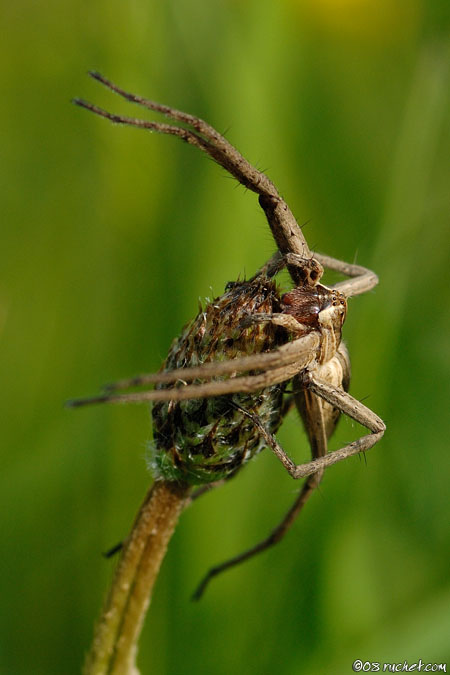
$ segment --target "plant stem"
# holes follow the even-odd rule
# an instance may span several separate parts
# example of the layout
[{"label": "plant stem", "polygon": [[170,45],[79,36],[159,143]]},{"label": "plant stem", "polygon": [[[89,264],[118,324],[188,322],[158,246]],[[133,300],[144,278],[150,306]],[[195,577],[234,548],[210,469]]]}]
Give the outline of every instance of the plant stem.
[{"label": "plant stem", "polygon": [[84,667],[83,675],[137,675],[135,661],[137,650],[137,643],[151,596],[152,590],[169,542],[183,508],[189,503],[189,485],[160,481],[156,481],[147,494],[135,520],[132,530],[126,542],[101,616],[95,630],[94,639]]}]

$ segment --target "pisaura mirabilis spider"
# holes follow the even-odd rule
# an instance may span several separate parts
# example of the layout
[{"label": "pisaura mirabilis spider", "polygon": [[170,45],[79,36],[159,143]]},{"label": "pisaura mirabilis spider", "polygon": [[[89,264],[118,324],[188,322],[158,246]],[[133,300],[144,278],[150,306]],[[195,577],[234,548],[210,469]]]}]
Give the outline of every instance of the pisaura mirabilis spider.
[{"label": "pisaura mirabilis spider", "polygon": [[[157,112],[185,126],[143,120],[112,114],[79,98],[74,103],[114,122],[174,135],[204,151],[248,189],[257,193],[279,251],[250,279],[228,284],[224,294],[206,305],[173,343],[160,372],[117,382],[96,398],[73,400],[70,405],[153,401],[154,449],[150,463],[156,480],[141,508],[130,535],[124,545],[116,575],[87,660],[85,673],[133,673],[136,644],[156,575],[181,510],[198,495],[235,475],[246,461],[265,446],[271,449],[294,479],[307,477],[292,507],[269,537],[254,547],[209,571],[194,595],[200,597],[211,577],[280,541],[319,482],[325,468],[345,458],[370,449],[382,436],[386,427],[381,419],[347,392],[351,370],[348,353],[340,338],[347,310],[347,298],[368,291],[378,283],[377,276],[368,269],[311,252],[293,214],[268,177],[250,165],[230,143],[211,126],[193,116],[126,92],[94,71],[89,75],[127,100]],[[293,404],[297,406],[309,438],[313,460],[297,466],[280,446],[274,435]],[[336,451],[328,452],[328,441],[342,412],[366,427],[370,433]],[[273,278],[286,265],[295,287],[281,297]],[[319,283],[325,266],[351,278],[329,288]],[[155,384],[156,389],[123,393],[118,391]],[[292,383],[293,393],[286,397],[287,384]]]}]

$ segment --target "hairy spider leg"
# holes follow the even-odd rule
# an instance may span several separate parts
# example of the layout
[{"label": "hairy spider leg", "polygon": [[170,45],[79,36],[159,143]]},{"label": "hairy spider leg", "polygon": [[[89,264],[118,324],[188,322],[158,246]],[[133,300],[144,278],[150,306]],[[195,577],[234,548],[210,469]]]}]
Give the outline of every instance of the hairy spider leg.
[{"label": "hairy spider leg", "polygon": [[168,373],[158,373],[151,377],[152,381],[167,382],[190,379],[201,376],[202,378],[257,369],[263,370],[261,374],[235,377],[222,381],[215,381],[202,384],[194,384],[168,389],[163,389],[123,394],[104,394],[90,398],[76,399],[68,402],[69,407],[77,407],[99,403],[119,403],[151,401],[175,401],[216,396],[234,393],[251,393],[288,380],[305,368],[314,360],[321,338],[315,333],[310,333],[268,352],[218,363],[205,364],[199,367],[175,370]]},{"label": "hairy spider leg", "polygon": [[[269,536],[248,550],[210,569],[198,586],[193,596],[195,600],[200,599],[211,579],[224,571],[245,561],[275,545],[285,536],[308,499],[320,483],[325,468],[355,454],[368,450],[380,440],[386,428],[384,422],[369,409],[346,392],[314,378],[308,375],[305,380],[306,393],[312,393],[311,404],[317,406],[314,399],[318,396],[335,406],[341,411],[373,432],[340,449],[327,454],[327,440],[324,430],[324,424],[315,437],[316,442],[311,443],[314,460],[296,466],[274,437],[267,430],[256,415],[242,409],[243,414],[249,417],[259,429],[267,444],[292,477],[296,479],[308,476],[299,494],[286,514]],[[317,409],[314,414],[320,414]]]},{"label": "hairy spider leg", "polygon": [[350,279],[334,284],[331,288],[338,290],[347,297],[358,295],[370,291],[377,285],[379,280],[377,275],[372,270],[355,264],[351,264],[319,253],[314,253],[314,257],[326,268],[339,272],[346,276],[351,277]]},{"label": "hairy spider leg", "polygon": [[[244,562],[270,548],[281,541],[288,532],[311,495],[320,484],[323,474],[323,469],[312,474],[306,478],[300,491],[289,509],[282,519],[267,537],[242,553],[210,569],[203,578],[197,587],[192,597],[193,600],[199,600],[203,594],[210,581],[216,576],[227,570]],[[318,458],[327,454],[327,438],[325,432],[325,426],[322,418],[322,423],[319,428],[317,424],[311,425],[313,439],[311,439],[311,450],[313,458]],[[323,418],[323,413],[320,403],[315,395],[311,393],[309,403],[309,415]],[[282,413],[283,417],[288,413],[295,401],[293,394],[285,402]],[[259,420],[255,420],[256,416],[246,411],[241,407],[242,412],[250,418],[260,429],[262,425]],[[270,442],[276,442],[273,436],[269,434]],[[264,427],[263,433],[267,441],[267,432]],[[308,396],[306,390],[303,395]]]},{"label": "hairy spider leg", "polygon": [[[220,134],[211,126],[199,118],[122,90],[97,72],[89,72],[90,76],[127,100],[164,115],[170,119],[189,125],[192,129],[113,114],[83,99],[74,99],[74,103],[117,124],[127,125],[176,136],[206,153],[247,188],[259,195],[259,202],[265,213],[274,238],[279,250],[283,253],[294,253],[307,257],[311,256],[306,240],[294,216],[274,185],[266,175],[255,168]],[[302,283],[301,268],[288,265],[289,272],[295,284]]]}]

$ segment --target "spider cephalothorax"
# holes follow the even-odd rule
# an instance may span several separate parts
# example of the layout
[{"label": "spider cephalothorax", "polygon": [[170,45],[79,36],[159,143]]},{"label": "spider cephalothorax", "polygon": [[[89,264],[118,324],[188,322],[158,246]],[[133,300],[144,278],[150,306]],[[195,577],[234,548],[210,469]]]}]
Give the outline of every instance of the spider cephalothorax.
[{"label": "spider cephalothorax", "polygon": [[297,287],[282,296],[283,312],[294,317],[300,324],[304,324],[306,328],[318,330],[321,335],[320,352],[318,356],[318,362],[322,364],[331,359],[338,349],[341,339],[341,334],[347,311],[347,303],[345,295],[334,289],[330,289],[320,284],[311,287]]}]

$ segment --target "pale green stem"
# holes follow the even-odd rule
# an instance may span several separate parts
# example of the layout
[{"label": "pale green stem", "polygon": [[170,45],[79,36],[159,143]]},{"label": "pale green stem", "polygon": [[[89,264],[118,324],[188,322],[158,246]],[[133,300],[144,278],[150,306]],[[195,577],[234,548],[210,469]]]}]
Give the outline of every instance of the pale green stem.
[{"label": "pale green stem", "polygon": [[189,502],[189,487],[183,484],[156,481],[148,493],[139,511],[129,537],[125,545],[101,616],[95,630],[94,639],[83,670],[84,675],[134,675],[138,673],[135,663],[138,641],[147,609],[151,598],[152,590],[168,545],[182,510]]}]

